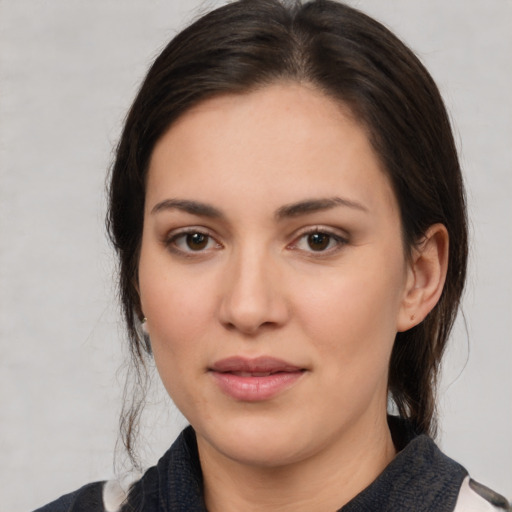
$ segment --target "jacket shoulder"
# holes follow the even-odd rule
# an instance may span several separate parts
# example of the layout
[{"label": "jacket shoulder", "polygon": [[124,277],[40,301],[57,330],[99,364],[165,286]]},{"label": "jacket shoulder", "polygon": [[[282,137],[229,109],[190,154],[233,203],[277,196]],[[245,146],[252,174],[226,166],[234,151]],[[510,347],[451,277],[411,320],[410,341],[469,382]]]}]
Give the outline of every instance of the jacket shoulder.
[{"label": "jacket shoulder", "polygon": [[103,503],[103,492],[104,482],[97,482],[88,484],[77,490],[68,494],[62,496],[58,499],[42,507],[35,510],[34,512],[106,512]]},{"label": "jacket shoulder", "polygon": [[454,512],[512,512],[512,508],[510,504],[504,497],[470,478],[466,477],[462,484]]}]

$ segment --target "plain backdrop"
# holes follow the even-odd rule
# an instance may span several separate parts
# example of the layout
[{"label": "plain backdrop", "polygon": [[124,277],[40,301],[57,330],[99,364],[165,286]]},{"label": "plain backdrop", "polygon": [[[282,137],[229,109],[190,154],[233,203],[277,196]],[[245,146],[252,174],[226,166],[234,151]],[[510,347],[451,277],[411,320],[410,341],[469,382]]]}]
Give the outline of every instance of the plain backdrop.
[{"label": "plain backdrop", "polygon": [[[30,510],[87,482],[112,477],[118,414],[121,402],[124,333],[115,294],[114,260],[104,232],[105,178],[125,114],[149,64],[172,35],[215,2],[165,0],[0,0],[0,482],[1,510],[16,512]],[[441,420],[440,443],[444,450],[468,469],[475,478],[512,498],[512,99],[512,0],[354,0],[350,2],[388,25],[416,51],[438,82],[452,116],[467,184],[472,236],[470,274],[464,302],[466,326],[458,320],[444,368],[440,402]],[[143,456],[148,464],[156,461],[184,423],[158,391],[151,400]]]}]

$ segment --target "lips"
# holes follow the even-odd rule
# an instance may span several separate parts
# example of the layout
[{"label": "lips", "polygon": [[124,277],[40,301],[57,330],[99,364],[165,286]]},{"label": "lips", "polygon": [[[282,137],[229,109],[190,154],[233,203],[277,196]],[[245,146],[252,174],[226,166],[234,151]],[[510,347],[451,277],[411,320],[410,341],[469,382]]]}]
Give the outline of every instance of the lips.
[{"label": "lips", "polygon": [[305,368],[301,368],[282,360],[270,357],[260,357],[253,359],[248,359],[240,357],[232,357],[216,361],[209,370],[216,383],[225,394],[237,400],[252,402],[268,400],[289,388],[299,381],[305,372]]}]

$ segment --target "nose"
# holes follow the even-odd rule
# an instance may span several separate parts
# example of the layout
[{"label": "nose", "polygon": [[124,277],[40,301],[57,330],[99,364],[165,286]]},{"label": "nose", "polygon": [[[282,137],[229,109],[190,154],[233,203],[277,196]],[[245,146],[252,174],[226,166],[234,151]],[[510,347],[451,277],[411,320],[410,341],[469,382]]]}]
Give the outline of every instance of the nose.
[{"label": "nose", "polygon": [[278,264],[272,256],[264,253],[264,251],[247,248],[244,252],[233,256],[227,263],[223,278],[222,293],[220,304],[219,318],[222,324],[229,330],[236,330],[246,335],[255,335],[264,330],[275,329],[285,324],[289,316],[289,308],[283,283],[282,272],[279,271]]}]

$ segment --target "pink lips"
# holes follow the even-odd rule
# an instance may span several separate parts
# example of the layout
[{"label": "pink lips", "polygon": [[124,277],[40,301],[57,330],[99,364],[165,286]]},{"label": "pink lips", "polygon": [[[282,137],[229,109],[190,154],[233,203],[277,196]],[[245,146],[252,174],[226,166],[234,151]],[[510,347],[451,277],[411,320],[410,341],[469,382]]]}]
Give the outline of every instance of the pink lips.
[{"label": "pink lips", "polygon": [[300,368],[281,360],[270,357],[261,357],[253,359],[248,359],[240,357],[231,357],[216,362],[209,370],[222,391],[233,398],[238,400],[251,402],[267,400],[290,387],[304,374],[304,369]]}]

